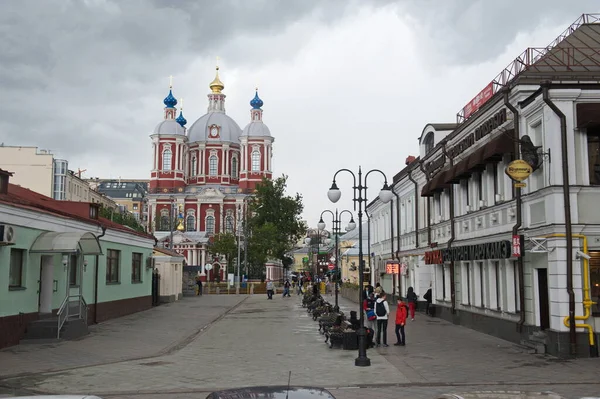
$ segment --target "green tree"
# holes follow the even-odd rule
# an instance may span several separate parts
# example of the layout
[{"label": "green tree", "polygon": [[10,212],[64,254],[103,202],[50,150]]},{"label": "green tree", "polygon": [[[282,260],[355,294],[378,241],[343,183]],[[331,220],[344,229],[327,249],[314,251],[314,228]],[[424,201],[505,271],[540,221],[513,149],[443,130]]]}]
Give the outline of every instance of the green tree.
[{"label": "green tree", "polygon": [[[164,226],[163,225],[162,221],[163,217],[159,215],[156,215],[154,219],[154,231],[170,231],[170,228],[171,224],[169,224],[168,217]],[[173,216],[172,221],[172,227],[175,232],[179,223],[179,219],[177,216]],[[183,219],[182,222],[185,227],[185,222]]]},{"label": "green tree", "polygon": [[253,270],[263,272],[265,262],[269,259],[281,260],[285,266],[287,255],[306,232],[306,226],[300,218],[303,210],[302,196],[297,193],[293,196],[286,195],[287,175],[272,180],[264,179],[257,185],[255,193],[249,203],[248,228],[248,259],[250,264],[254,265]]},{"label": "green tree", "polygon": [[112,221],[121,225],[129,227],[136,231],[145,233],[146,229],[136,220],[132,213],[126,212],[127,213],[122,213],[117,210],[110,208],[104,207],[100,208],[99,216]]},{"label": "green tree", "polygon": [[209,247],[209,252],[213,255],[221,255],[226,257],[227,265],[227,272],[230,273],[234,272],[233,265],[234,260],[237,256],[238,247],[237,246],[236,237],[231,233],[222,233],[214,235],[212,242]]}]

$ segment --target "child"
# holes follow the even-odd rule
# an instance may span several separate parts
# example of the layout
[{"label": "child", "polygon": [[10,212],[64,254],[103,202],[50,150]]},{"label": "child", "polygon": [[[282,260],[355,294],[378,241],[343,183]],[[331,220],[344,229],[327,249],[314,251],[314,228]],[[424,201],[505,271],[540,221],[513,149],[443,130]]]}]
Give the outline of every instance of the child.
[{"label": "child", "polygon": [[400,299],[397,306],[396,316],[396,320],[395,322],[396,326],[395,331],[397,339],[397,343],[393,344],[396,346],[405,346],[405,325],[408,314],[406,304]]}]

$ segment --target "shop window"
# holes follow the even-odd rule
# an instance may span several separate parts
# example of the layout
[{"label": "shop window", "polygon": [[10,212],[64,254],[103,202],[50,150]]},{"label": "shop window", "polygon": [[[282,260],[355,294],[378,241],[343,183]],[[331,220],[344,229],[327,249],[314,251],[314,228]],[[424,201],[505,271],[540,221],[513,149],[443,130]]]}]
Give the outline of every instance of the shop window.
[{"label": "shop window", "polygon": [[600,250],[595,252],[590,252],[589,254],[591,257],[589,264],[590,270],[590,276],[591,300],[597,303],[592,306],[592,312],[594,317],[600,317],[600,254]]},{"label": "shop window", "polygon": [[518,272],[518,266],[516,261],[513,261],[512,264],[514,284],[514,295],[515,305],[514,303],[515,312],[518,313],[520,312],[520,288]]},{"label": "shop window", "polygon": [[589,128],[587,132],[588,156],[589,177],[590,185],[600,185],[600,125],[599,127]]},{"label": "shop window", "polygon": [[485,295],[486,291],[484,269],[484,263],[482,262],[477,262],[477,271],[479,283],[479,295],[477,306],[481,307],[485,307],[486,306]]},{"label": "shop window", "polygon": [[502,291],[501,281],[500,262],[498,261],[494,261],[493,263],[494,267],[493,268],[495,284],[495,298],[496,302],[495,305],[497,310],[501,310],[502,308],[502,299],[501,295]]},{"label": "shop window", "polygon": [[142,253],[132,253],[132,274],[131,279],[132,283],[138,283],[142,281],[141,279],[142,261],[143,256]]},{"label": "shop window", "polygon": [[9,281],[9,288],[18,288],[23,287],[23,271],[24,265],[25,251],[21,249],[16,249],[12,248],[10,251],[10,258]]},{"label": "shop window", "polygon": [[463,305],[471,305],[471,268],[469,262],[462,263],[462,285],[461,289],[462,293],[462,299]]}]

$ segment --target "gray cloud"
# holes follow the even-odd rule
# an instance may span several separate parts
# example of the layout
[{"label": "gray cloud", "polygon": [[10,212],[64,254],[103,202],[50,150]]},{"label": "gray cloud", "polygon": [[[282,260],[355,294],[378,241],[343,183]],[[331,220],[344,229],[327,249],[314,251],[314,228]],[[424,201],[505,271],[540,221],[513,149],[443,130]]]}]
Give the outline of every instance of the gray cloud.
[{"label": "gray cloud", "polygon": [[[419,42],[431,51],[424,55],[428,60],[442,64],[469,65],[486,61],[502,53],[519,33],[530,33],[542,24],[546,26],[557,26],[557,35],[576,19],[576,13],[591,13],[596,11],[599,3],[595,0],[578,0],[574,1],[554,0],[537,1],[521,0],[490,1],[486,0],[453,0],[449,1],[427,0],[408,0],[399,3],[398,12],[408,16]],[[550,43],[531,43],[530,47],[544,47]]]}]

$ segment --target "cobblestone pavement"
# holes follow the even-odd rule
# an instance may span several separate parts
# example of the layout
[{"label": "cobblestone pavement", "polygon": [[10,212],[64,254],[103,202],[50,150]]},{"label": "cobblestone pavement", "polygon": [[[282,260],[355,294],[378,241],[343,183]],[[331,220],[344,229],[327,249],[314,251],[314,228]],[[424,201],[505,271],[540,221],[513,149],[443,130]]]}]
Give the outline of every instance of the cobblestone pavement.
[{"label": "cobblestone pavement", "polygon": [[[571,399],[600,394],[599,359],[582,359],[568,361],[524,353],[520,347],[502,340],[420,314],[407,325],[407,346],[380,348],[368,352],[372,368],[358,368],[354,366],[355,351],[330,350],[323,343],[323,338],[296,296],[284,299],[279,295],[269,302],[263,295],[252,296],[197,336],[189,338],[179,345],[170,344],[171,350],[150,358],[33,375],[0,381],[0,385],[15,387],[14,395],[25,389],[53,393],[91,393],[114,399],[139,399],[204,398],[211,390],[254,385],[282,385],[287,383],[288,372],[292,370],[292,385],[309,385],[326,387],[339,399],[374,397],[381,399],[405,397],[410,398],[434,398],[437,394],[490,390],[552,391]],[[161,330],[173,325],[145,311],[145,316],[132,323],[130,331],[139,331],[134,325],[152,326],[158,336],[166,333]],[[32,351],[15,353],[9,368],[22,368],[20,355],[30,355]],[[169,306],[179,318],[190,313],[182,310],[184,303]],[[340,305],[346,313],[359,306],[340,298]],[[129,334],[114,335],[108,330],[104,339],[113,342]],[[226,310],[224,295],[216,298],[215,306]],[[144,332],[136,337],[143,345],[151,334]],[[389,344],[395,342],[392,322],[388,332]],[[4,370],[4,353],[0,351],[0,369]],[[12,392],[0,389],[0,396]],[[129,336],[129,346],[136,341]],[[59,364],[52,370],[61,370]],[[149,338],[153,342],[161,339]]]},{"label": "cobblestone pavement", "polygon": [[74,341],[67,341],[50,344],[29,344],[10,347],[0,351],[0,379],[11,376],[61,370],[98,364],[103,364],[138,358],[150,357],[175,350],[193,338],[206,326],[246,298],[248,296],[225,295],[215,296],[205,295],[203,296],[185,297],[180,301],[155,307],[148,310],[90,326],[90,335]]}]

